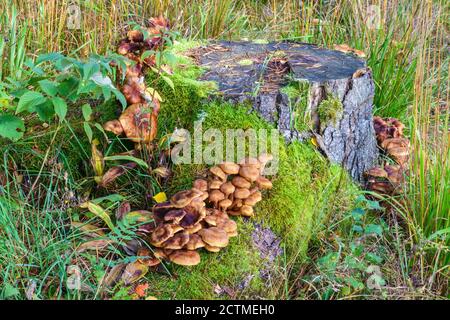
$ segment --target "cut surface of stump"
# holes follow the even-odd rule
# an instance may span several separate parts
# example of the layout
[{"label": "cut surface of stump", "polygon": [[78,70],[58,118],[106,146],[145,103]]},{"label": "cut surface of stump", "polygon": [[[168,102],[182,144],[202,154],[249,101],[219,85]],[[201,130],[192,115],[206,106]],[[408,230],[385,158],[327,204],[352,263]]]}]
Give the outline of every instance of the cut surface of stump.
[{"label": "cut surface of stump", "polygon": [[[373,107],[374,85],[371,72],[367,67],[365,61],[353,55],[333,50],[324,49],[314,45],[288,42],[260,44],[249,42],[232,42],[224,41],[193,49],[191,54],[206,71],[201,80],[217,82],[218,94],[225,99],[240,103],[250,100],[254,109],[265,119],[274,124],[287,141],[300,140],[315,136],[318,145],[330,161],[341,164],[355,180],[362,181],[364,172],[372,167],[377,160],[378,152],[373,125],[372,111]],[[303,110],[296,110],[296,103],[283,91],[283,87],[294,82],[300,82],[308,85],[307,94],[307,107]],[[308,126],[307,130],[295,127],[296,117],[307,119]]]}]

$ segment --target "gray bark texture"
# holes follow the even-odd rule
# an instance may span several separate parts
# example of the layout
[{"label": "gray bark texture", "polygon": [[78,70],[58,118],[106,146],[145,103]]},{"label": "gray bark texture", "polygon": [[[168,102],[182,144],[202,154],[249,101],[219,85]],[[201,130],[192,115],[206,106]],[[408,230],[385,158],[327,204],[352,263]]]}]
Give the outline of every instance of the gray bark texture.
[{"label": "gray bark texture", "polygon": [[[201,79],[216,82],[221,96],[226,100],[230,100],[238,103],[250,100],[254,109],[267,121],[274,123],[287,142],[314,136],[321,150],[331,161],[342,165],[356,181],[363,182],[363,172],[373,167],[378,157],[378,152],[373,124],[372,110],[373,106],[374,84],[370,70],[366,66],[365,61],[352,55],[337,51],[320,48],[314,45],[288,42],[261,44],[246,42],[219,42],[194,50],[192,56],[207,70]],[[293,111],[288,98],[280,89],[290,81],[309,82],[309,99],[307,111],[311,122],[311,130],[304,132],[297,131],[293,126]],[[321,122],[318,110],[321,102],[330,97],[340,100],[342,107],[335,120],[327,123]]]}]

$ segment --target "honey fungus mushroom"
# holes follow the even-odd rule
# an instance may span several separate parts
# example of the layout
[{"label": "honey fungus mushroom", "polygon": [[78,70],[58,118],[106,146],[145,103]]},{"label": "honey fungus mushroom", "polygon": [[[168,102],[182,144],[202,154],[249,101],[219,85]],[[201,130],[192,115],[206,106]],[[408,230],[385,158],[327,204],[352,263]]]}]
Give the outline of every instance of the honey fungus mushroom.
[{"label": "honey fungus mushroom", "polygon": [[201,237],[204,242],[211,247],[222,248],[227,246],[229,242],[229,237],[225,230],[221,229],[217,227],[211,227],[209,228],[200,230],[198,233]]},{"label": "honey fungus mushroom", "polygon": [[176,264],[186,266],[192,266],[196,265],[200,263],[200,256],[198,252],[197,251],[189,250],[175,250],[168,256],[170,261]]},{"label": "honey fungus mushroom", "polygon": [[137,143],[142,142],[146,143],[150,141],[151,137],[151,124],[150,120],[151,116],[151,112],[149,106],[146,104],[139,103],[130,105],[121,115],[118,120],[114,120],[106,122],[103,127],[106,131],[110,131],[117,135],[124,133],[130,140]]}]

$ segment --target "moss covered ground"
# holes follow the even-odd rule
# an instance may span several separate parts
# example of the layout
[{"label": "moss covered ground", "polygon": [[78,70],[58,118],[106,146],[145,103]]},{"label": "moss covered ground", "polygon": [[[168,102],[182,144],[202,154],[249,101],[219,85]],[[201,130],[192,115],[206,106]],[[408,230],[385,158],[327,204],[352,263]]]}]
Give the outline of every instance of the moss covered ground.
[{"label": "moss covered ground", "polygon": [[[291,276],[289,272],[296,270],[307,261],[308,242],[334,212],[347,210],[351,207],[357,190],[344,171],[337,166],[331,164],[319,153],[311,142],[286,144],[280,137],[279,146],[279,171],[272,178],[274,188],[263,195],[263,199],[255,208],[255,217],[247,221],[239,217],[239,237],[231,239],[230,246],[216,254],[203,252],[201,265],[191,268],[168,266],[168,272],[150,274],[149,279],[155,295],[165,298],[219,298],[218,291],[222,288],[228,288],[236,295],[226,296],[233,298],[267,298],[278,296],[285,280]],[[202,129],[218,128],[225,136],[226,129],[272,129],[272,125],[268,123],[244,105],[235,105],[215,99],[206,101],[204,91],[197,92],[200,84],[194,80],[187,81],[184,75],[174,81],[182,83],[181,87],[175,86],[175,94],[166,91],[165,100],[162,105],[162,115],[167,122],[162,124],[168,132],[176,127],[186,128],[192,132],[192,121],[202,119]],[[252,233],[256,223],[269,227],[281,240],[282,254],[274,265],[274,277],[269,281],[260,277],[262,262],[259,252],[252,246]],[[198,164],[183,164],[173,167],[173,176],[167,188],[169,194],[190,187],[194,179],[203,176],[208,165]],[[252,279],[244,286],[245,279]]]}]

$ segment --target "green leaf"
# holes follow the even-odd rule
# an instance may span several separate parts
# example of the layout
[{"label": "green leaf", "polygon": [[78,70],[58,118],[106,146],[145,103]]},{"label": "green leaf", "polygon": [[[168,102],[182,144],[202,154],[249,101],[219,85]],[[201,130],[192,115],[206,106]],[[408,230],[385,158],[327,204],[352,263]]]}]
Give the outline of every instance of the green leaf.
[{"label": "green leaf", "polygon": [[35,109],[35,110],[38,115],[40,120],[43,121],[49,121],[53,116],[55,112],[54,111],[53,105],[50,100],[47,99],[44,103],[36,106]]},{"label": "green leaf", "polygon": [[7,114],[3,114],[5,115],[0,115],[0,135],[13,141],[16,141],[22,137],[25,130],[25,128],[23,120],[15,116]]},{"label": "green leaf", "polygon": [[88,104],[84,104],[82,107],[82,111],[85,121],[90,121],[92,113],[92,109],[90,105]]},{"label": "green leaf", "polygon": [[143,167],[147,169],[149,168],[146,162],[141,159],[131,156],[122,155],[124,156],[117,155],[119,156],[109,156],[104,158],[105,162],[106,161],[123,160],[130,161],[134,162]]},{"label": "green leaf", "polygon": [[119,90],[115,89],[113,90],[112,91],[121,104],[124,109],[127,105],[126,99],[125,97]]},{"label": "green leaf", "polygon": [[33,91],[28,91],[20,97],[17,109],[16,110],[16,114],[17,114],[24,111],[33,112],[35,111],[35,106],[45,103],[47,100],[41,93]]},{"label": "green leaf", "polygon": [[61,54],[56,52],[51,52],[53,53],[48,53],[39,55],[36,60],[36,64],[38,64],[45,61],[49,61],[53,62],[65,57]]},{"label": "green leaf", "polygon": [[172,80],[168,77],[163,75],[161,75],[161,78],[170,86],[173,91],[174,89],[174,84]]},{"label": "green leaf", "polygon": [[52,97],[57,95],[58,91],[58,84],[55,82],[45,79],[38,82],[40,87],[43,92]]},{"label": "green leaf", "polygon": [[381,225],[372,224],[368,224],[365,228],[364,232],[366,233],[364,234],[375,234],[381,237],[383,230],[381,226]]},{"label": "green leaf", "polygon": [[359,233],[362,233],[363,232],[363,228],[361,226],[357,225],[353,225],[352,227],[352,231]]},{"label": "green leaf", "polygon": [[67,106],[66,102],[62,98],[58,97],[54,97],[52,100],[52,101],[56,115],[57,114],[60,121],[60,122],[65,119],[67,112],[68,107]]},{"label": "green leaf", "polygon": [[365,214],[364,210],[360,208],[355,208],[357,209],[354,209],[351,213],[354,220],[360,221],[364,215]]},{"label": "green leaf", "polygon": [[99,204],[105,201],[113,202],[118,202],[124,200],[124,198],[122,195],[118,194],[111,194],[106,196],[97,198],[90,201],[96,204]]},{"label": "green leaf", "polygon": [[88,138],[89,142],[92,142],[93,134],[93,132],[88,122],[84,122],[83,124],[84,130]]},{"label": "green leaf", "polygon": [[90,201],[86,202],[81,205],[82,208],[86,208],[92,213],[103,220],[110,229],[113,230],[115,229],[108,212],[100,206]]},{"label": "green leaf", "polygon": [[6,283],[3,285],[3,289],[1,295],[2,299],[6,299],[11,298],[20,294],[19,290],[10,284],[8,283]]},{"label": "green leaf", "polygon": [[381,264],[383,262],[383,258],[376,254],[370,252],[366,254],[365,257],[369,262],[377,264]]}]

